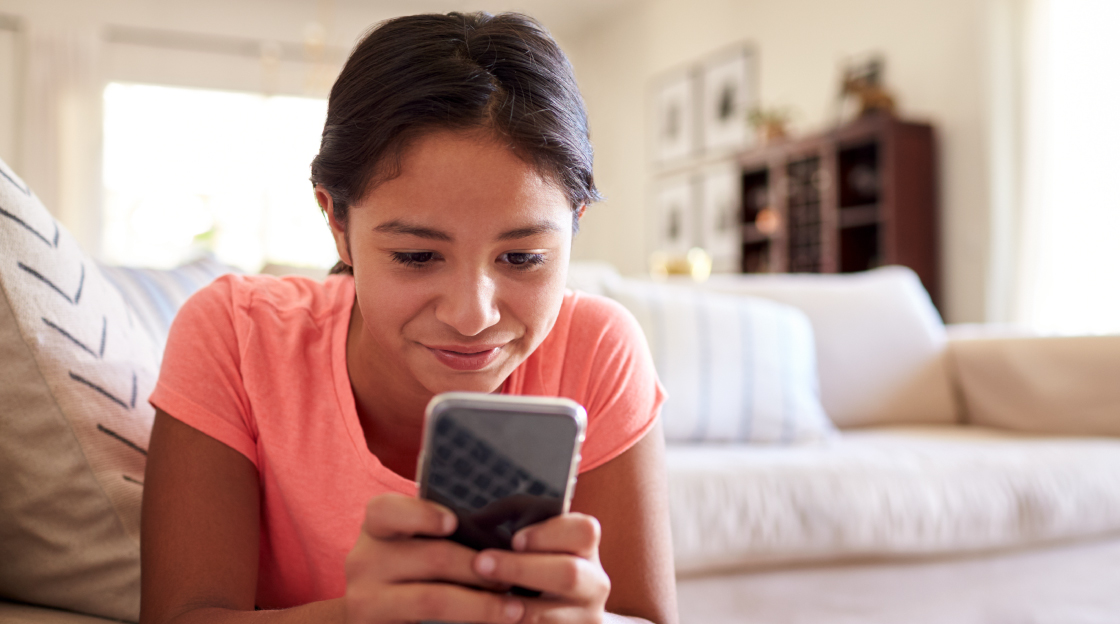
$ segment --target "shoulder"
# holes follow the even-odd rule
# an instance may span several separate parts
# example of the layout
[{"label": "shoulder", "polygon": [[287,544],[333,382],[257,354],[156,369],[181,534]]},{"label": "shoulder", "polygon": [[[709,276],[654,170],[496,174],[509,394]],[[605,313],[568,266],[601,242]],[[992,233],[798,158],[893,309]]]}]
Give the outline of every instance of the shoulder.
[{"label": "shoulder", "polygon": [[632,313],[619,303],[606,297],[577,291],[569,291],[566,295],[562,309],[561,318],[566,310],[569,324],[567,329],[569,348],[574,347],[579,351],[626,348],[632,349],[645,350],[646,346],[645,336]]},{"label": "shoulder", "polygon": [[248,276],[231,274],[220,277],[191,296],[175,315],[168,338],[168,345],[174,353],[181,350],[185,343],[196,343],[194,348],[221,343],[232,349],[240,351],[235,345],[243,345],[250,335],[270,341],[309,340],[327,337],[331,323],[340,316],[349,312],[349,304],[353,299],[353,281],[349,276],[333,276],[323,282],[301,277]]},{"label": "shoulder", "polygon": [[592,469],[619,455],[644,435],[653,424],[664,395],[657,378],[645,336],[634,317],[625,307],[611,299],[576,291],[567,293],[554,331],[563,346],[546,356],[539,367],[545,383],[542,394],[555,387],[557,395],[571,398],[585,407],[589,416],[580,472]]},{"label": "shoulder", "polygon": [[246,316],[259,320],[275,319],[294,314],[306,315],[315,318],[333,314],[353,296],[353,284],[350,276],[332,276],[322,282],[299,276],[278,277],[263,275],[246,275],[228,274],[220,277],[194,294],[183,306],[180,315],[201,311],[212,313],[223,312],[232,317]]}]

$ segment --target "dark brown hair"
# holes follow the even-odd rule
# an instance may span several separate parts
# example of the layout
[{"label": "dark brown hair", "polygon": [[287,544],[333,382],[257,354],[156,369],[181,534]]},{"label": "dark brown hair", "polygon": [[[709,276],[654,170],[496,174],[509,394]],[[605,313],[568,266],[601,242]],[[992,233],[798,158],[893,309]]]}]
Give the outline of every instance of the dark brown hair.
[{"label": "dark brown hair", "polygon": [[[573,210],[573,232],[578,225],[578,209],[600,198],[593,181],[591,149],[584,106],[568,59],[540,24],[521,14],[451,13],[444,15],[418,15],[390,19],[371,30],[355,48],[330,93],[327,116],[319,153],[311,163],[311,183],[322,187],[332,196],[335,220],[346,225],[349,207],[381,182],[400,174],[400,158],[409,141],[424,132],[441,129],[462,130],[485,129],[507,141],[518,153],[565,192]],[[331,273],[348,272],[351,268],[340,262]]]}]

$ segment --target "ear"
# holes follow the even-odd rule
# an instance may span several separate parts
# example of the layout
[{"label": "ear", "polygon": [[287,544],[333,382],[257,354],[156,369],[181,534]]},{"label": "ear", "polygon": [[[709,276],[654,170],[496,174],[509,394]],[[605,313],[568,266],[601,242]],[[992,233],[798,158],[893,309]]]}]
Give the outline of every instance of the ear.
[{"label": "ear", "polygon": [[586,204],[580,206],[577,212],[577,219],[581,220],[585,213],[587,208]]},{"label": "ear", "polygon": [[342,262],[350,266],[353,266],[349,250],[348,239],[346,233],[346,226],[338,221],[335,216],[332,196],[320,185],[315,187],[315,194],[316,200],[321,210],[325,213],[330,226],[339,256]]}]

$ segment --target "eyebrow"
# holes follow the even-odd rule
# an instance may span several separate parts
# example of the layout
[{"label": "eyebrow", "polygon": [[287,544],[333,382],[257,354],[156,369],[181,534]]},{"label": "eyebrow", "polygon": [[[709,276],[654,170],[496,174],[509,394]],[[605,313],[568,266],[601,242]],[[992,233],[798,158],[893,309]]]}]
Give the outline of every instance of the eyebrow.
[{"label": "eyebrow", "polygon": [[399,235],[407,235],[422,238],[450,242],[453,240],[450,234],[435,229],[414,225],[408,224],[399,220],[394,220],[378,225],[375,229],[376,232]]},{"label": "eyebrow", "polygon": [[[379,225],[375,228],[375,232],[398,235],[404,235],[446,242],[452,242],[453,238],[450,234],[436,229],[407,223],[400,220],[393,220]],[[500,241],[522,239],[542,234],[556,232],[562,230],[557,224],[551,221],[542,221],[528,226],[507,231],[499,235],[496,240]]]},{"label": "eyebrow", "polygon": [[557,232],[562,229],[552,221],[543,221],[523,228],[519,228],[505,232],[497,237],[498,241],[512,240],[526,238],[542,234]]}]

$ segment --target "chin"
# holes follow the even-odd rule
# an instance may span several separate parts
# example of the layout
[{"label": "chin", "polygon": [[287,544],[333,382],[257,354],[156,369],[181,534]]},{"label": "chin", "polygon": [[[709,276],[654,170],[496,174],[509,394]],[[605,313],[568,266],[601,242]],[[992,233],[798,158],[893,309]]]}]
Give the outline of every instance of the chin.
[{"label": "chin", "polygon": [[439,394],[445,392],[469,392],[492,393],[498,390],[508,375],[500,375],[496,372],[477,372],[442,375],[424,384],[426,388],[434,394]]}]

